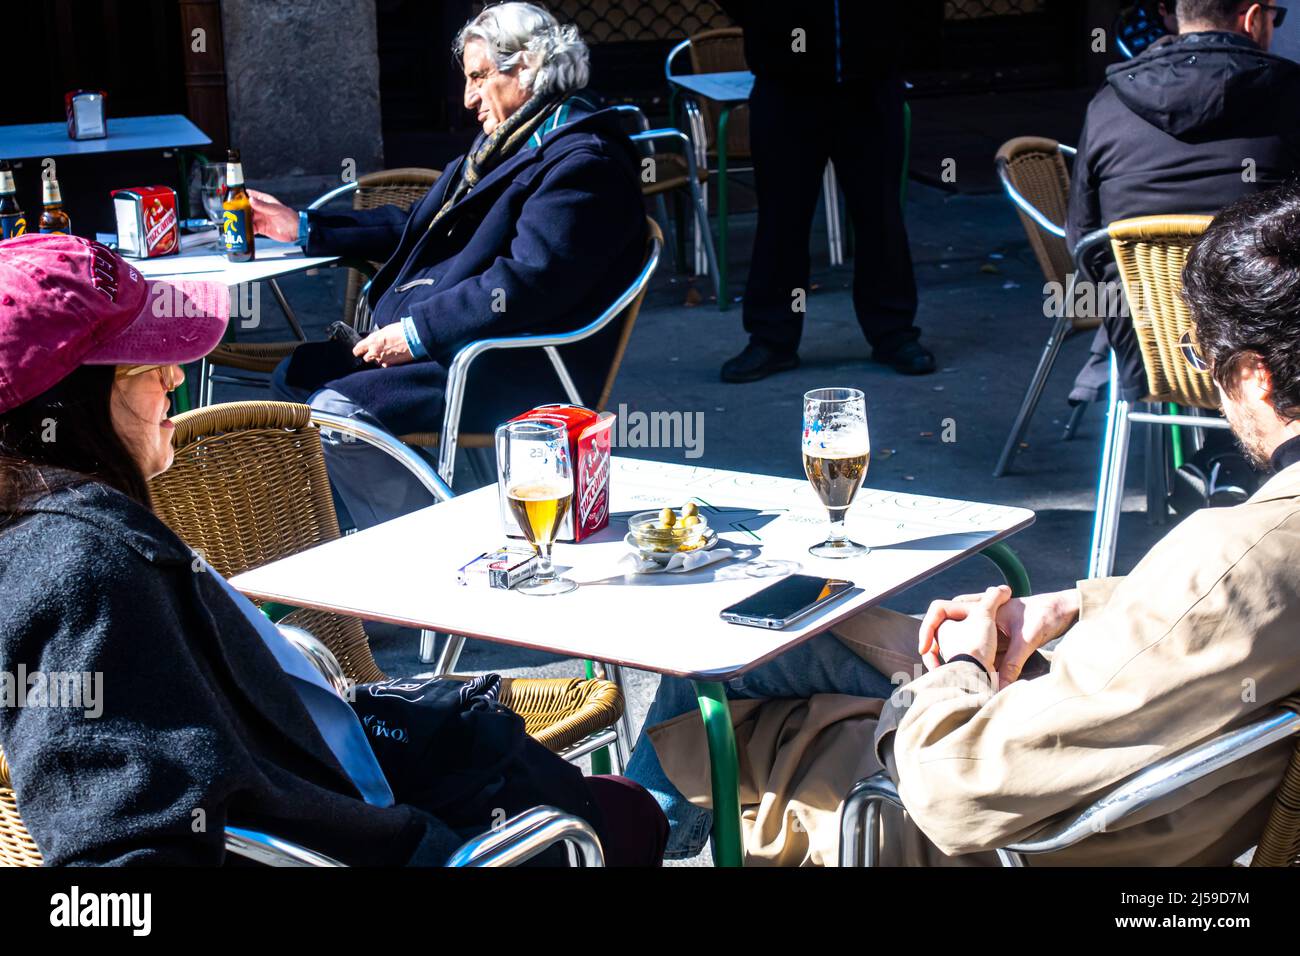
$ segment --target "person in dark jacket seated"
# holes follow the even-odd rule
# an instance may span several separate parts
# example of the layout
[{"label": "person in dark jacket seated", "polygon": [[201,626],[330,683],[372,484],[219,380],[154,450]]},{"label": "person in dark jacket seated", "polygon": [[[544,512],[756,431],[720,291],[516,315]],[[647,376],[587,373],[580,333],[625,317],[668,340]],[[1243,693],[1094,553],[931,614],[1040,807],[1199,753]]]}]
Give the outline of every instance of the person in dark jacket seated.
[{"label": "person in dark jacket seated", "polygon": [[[432,190],[407,214],[394,206],[345,213],[295,212],[264,193],[251,192],[256,230],[273,238],[304,243],[308,255],[344,255],[385,262],[367,293],[376,328],[349,354],[332,343],[304,344],[276,370],[272,388],[279,397],[380,425],[396,434],[441,431],[447,369],[458,350],[474,340],[527,333],[572,331],[592,320],[624,291],[640,269],[645,249],[645,220],[639,182],[639,159],[612,110],[597,110],[575,93],[588,83],[588,50],[573,26],[560,26],[550,14],[530,4],[508,3],[487,8],[462,29],[454,46],[465,70],[465,107],[474,112],[483,129],[468,154],[449,163]],[[462,430],[482,432],[534,405],[566,399],[558,377],[541,350],[490,352],[475,363],[470,376]],[[365,446],[337,442],[326,448],[330,475],[356,526],[365,527],[431,503],[426,492],[395,462]],[[620,331],[613,323],[598,335],[561,351],[583,399],[594,403],[610,366]]]},{"label": "person in dark jacket seated", "polygon": [[[1239,198],[1278,186],[1300,169],[1300,65],[1267,51],[1283,12],[1277,6],[1241,0],[1179,0],[1176,10],[1179,35],[1161,38],[1133,59],[1109,67],[1105,84],[1089,105],[1074,164],[1066,229],[1071,249],[1084,236],[1119,219],[1156,214],[1215,214]],[[1121,400],[1136,401],[1150,394],[1130,316],[1106,316],[1069,398],[1074,403],[1104,399],[1109,377],[1109,351],[1113,345],[1118,365]],[[1095,277],[1118,283],[1118,272],[1106,251],[1095,268]]]},{"label": "person in dark jacket seated", "polygon": [[[647,794],[620,778],[590,778],[527,738],[517,738],[525,772],[497,775],[475,800],[444,747],[418,780],[399,763],[385,771],[355,712],[257,609],[192,552],[151,510],[147,480],[169,468],[173,455],[167,393],[184,379],[179,364],[199,359],[220,341],[230,306],[224,285],[203,282],[153,283],[101,244],[72,236],[30,235],[0,243],[0,740],[20,814],[47,865],[212,864],[223,862],[225,825],[250,827],[297,842],[351,865],[442,865],[467,837],[487,831],[498,808],[510,815],[544,802],[584,815],[601,835],[610,863],[656,863],[668,828]],[[443,779],[460,789],[444,803],[404,802],[401,790],[436,794]],[[487,703],[487,714],[523,724],[498,704]]]}]

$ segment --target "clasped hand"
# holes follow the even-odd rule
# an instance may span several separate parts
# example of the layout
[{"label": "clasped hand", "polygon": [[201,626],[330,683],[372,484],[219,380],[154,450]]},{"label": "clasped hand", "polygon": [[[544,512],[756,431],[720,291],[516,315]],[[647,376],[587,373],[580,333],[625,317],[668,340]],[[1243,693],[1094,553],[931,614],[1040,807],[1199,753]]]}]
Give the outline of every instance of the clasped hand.
[{"label": "clasped hand", "polygon": [[1078,590],[1071,590],[1013,599],[1009,586],[990,587],[981,594],[962,595],[950,600],[932,602],[920,627],[918,650],[927,669],[933,669],[959,655],[968,655],[981,662],[987,671],[997,676],[996,687],[1004,686],[1018,679],[1027,661],[1043,645],[1061,635],[1077,620],[1079,612]]}]

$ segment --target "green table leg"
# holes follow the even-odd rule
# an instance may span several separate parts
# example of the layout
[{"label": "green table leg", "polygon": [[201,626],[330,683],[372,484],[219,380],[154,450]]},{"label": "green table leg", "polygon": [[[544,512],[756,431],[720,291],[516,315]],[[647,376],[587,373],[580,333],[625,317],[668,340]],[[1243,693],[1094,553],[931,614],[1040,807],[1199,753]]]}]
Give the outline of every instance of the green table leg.
[{"label": "green table leg", "polygon": [[714,865],[724,867],[739,867],[743,865],[742,843],[738,786],[738,760],[734,732],[724,686],[716,682],[693,681],[704,722],[710,755],[713,815]]},{"label": "green table leg", "polygon": [[980,552],[999,568],[1015,597],[1029,597],[1032,593],[1029,576],[1023,564],[1016,553],[1004,543],[999,542],[988,546]]},{"label": "green table leg", "polygon": [[[1179,425],[1171,426],[1172,433],[1171,452],[1174,470],[1181,469],[1185,460],[1181,429]],[[1167,413],[1173,415],[1179,414],[1181,410],[1177,403],[1169,402],[1167,406]]]},{"label": "green table leg", "polygon": [[[591,753],[591,774],[596,775],[607,775],[612,772],[611,759],[608,747],[603,747]],[[595,678],[595,669],[592,660],[584,661],[586,678],[590,680]]]},{"label": "green table leg", "polygon": [[727,170],[727,135],[731,106],[723,106],[719,114],[717,143],[718,165],[717,177],[718,189],[718,214],[719,234],[718,249],[719,311],[725,311],[729,306],[728,275],[728,193]]}]

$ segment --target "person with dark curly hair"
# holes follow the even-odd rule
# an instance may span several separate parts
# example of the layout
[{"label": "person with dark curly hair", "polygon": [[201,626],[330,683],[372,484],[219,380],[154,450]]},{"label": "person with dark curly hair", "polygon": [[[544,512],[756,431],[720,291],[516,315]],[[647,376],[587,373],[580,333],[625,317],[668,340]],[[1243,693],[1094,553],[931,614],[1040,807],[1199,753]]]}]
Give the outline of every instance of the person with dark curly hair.
[{"label": "person with dark curly hair", "polygon": [[[872,608],[727,684],[731,697],[751,699],[735,709],[746,758],[741,781],[748,861],[783,865],[833,863],[837,855],[839,804],[854,782],[885,767],[896,782],[908,815],[885,815],[884,862],[937,865],[998,865],[991,850],[1027,840],[1058,815],[1079,813],[1107,790],[1154,764],[1269,714],[1300,687],[1297,621],[1300,616],[1300,288],[1300,185],[1291,185],[1234,203],[1215,219],[1189,256],[1184,279],[1196,329],[1183,346],[1184,359],[1214,375],[1226,417],[1247,454],[1274,474],[1247,502],[1231,507],[1202,509],[1181,522],[1124,577],[1086,580],[1066,591],[1014,599],[1005,586],[932,604],[922,623],[883,609]],[[1031,857],[1033,865],[1229,865],[1258,840],[1295,743],[1285,739],[1234,762],[1068,848]],[[627,771],[655,795],[672,823],[669,857],[687,856],[702,848],[712,825],[704,734],[689,681],[664,678]]]}]

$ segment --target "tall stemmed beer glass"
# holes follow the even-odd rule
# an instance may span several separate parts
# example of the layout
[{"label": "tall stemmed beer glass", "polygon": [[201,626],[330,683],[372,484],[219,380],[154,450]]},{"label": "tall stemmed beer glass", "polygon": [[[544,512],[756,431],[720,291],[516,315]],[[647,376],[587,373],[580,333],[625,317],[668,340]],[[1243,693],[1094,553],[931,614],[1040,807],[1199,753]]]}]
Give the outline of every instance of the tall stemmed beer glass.
[{"label": "tall stemmed beer glass", "polygon": [[849,539],[845,532],[845,516],[865,478],[870,458],[870,448],[864,392],[850,388],[824,388],[808,391],[804,397],[803,440],[802,449],[806,475],[828,511],[830,519],[830,536],[823,542],[808,549],[812,555],[828,558],[844,558],[868,553],[870,549]]},{"label": "tall stemmed beer glass", "polygon": [[534,596],[548,596],[566,593],[578,588],[576,582],[556,575],[551,558],[552,546],[572,502],[573,486],[567,429],[564,425],[540,420],[527,420],[508,424],[498,432],[498,464],[501,487],[505,489],[510,511],[539,557],[539,567],[534,576],[514,587],[521,593]]}]

